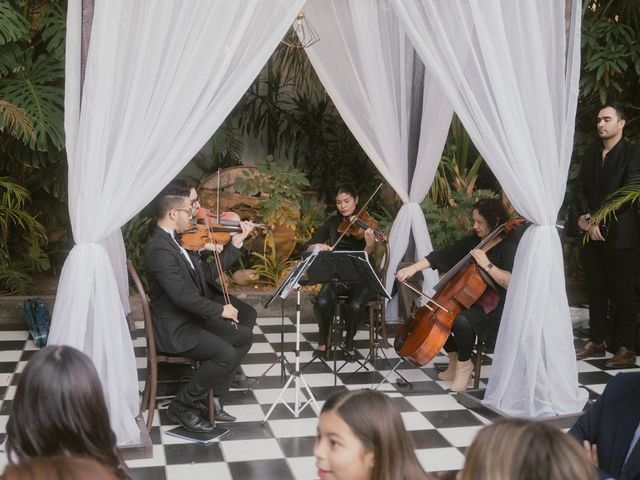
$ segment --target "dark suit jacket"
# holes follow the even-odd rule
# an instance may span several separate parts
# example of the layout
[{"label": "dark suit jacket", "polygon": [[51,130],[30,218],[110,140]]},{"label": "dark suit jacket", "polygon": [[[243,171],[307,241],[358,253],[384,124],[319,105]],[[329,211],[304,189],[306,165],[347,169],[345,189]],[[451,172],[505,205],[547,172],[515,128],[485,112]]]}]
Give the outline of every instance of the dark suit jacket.
[{"label": "dark suit jacket", "polygon": [[[203,320],[220,320],[224,305],[215,300],[216,295],[208,286],[204,268],[211,268],[211,265],[204,266],[199,256],[194,254],[190,255],[195,268],[192,268],[171,235],[156,226],[147,244],[145,259],[149,285],[149,292],[157,349],[162,352],[173,353],[182,353],[196,346],[198,336],[202,328]],[[239,250],[234,248],[227,249],[229,256],[236,254]]]},{"label": "dark suit jacket", "polygon": [[[596,145],[584,154],[576,190],[577,212],[579,216],[588,213],[592,214],[599,210],[606,198],[617,190],[629,183],[632,177],[640,175],[640,149],[621,140],[608,153],[603,165],[601,156],[602,150],[602,142]],[[616,211],[615,215],[608,220],[603,248],[618,249],[637,247],[640,243],[640,222],[635,205],[626,204]],[[593,242],[599,244],[603,242]]]},{"label": "dark suit jacket", "polygon": [[623,468],[623,463],[628,452],[631,441],[640,421],[640,373],[621,373],[610,379],[603,393],[587,412],[580,417],[569,433],[581,442],[585,440],[597,444],[598,457],[600,469],[600,478],[619,478],[623,480],[640,480],[640,448],[636,448]]}]

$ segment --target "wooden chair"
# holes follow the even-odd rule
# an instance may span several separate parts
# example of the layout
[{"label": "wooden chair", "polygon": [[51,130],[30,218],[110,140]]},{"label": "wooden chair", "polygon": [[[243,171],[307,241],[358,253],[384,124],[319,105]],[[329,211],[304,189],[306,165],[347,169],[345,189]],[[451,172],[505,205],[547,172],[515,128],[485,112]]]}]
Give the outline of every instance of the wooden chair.
[{"label": "wooden chair", "polygon": [[[143,311],[146,343],[147,372],[140,410],[141,415],[145,410],[149,410],[146,423],[147,431],[151,430],[157,400],[169,398],[173,396],[157,396],[158,383],[175,383],[175,380],[161,381],[158,380],[158,364],[187,364],[193,369],[199,368],[199,362],[180,356],[159,352],[156,349],[153,328],[153,322],[150,309],[149,300],[138,274],[130,259],[126,264],[131,277],[141,298]],[[208,419],[212,426],[215,422],[214,398],[212,390],[208,395]]]}]

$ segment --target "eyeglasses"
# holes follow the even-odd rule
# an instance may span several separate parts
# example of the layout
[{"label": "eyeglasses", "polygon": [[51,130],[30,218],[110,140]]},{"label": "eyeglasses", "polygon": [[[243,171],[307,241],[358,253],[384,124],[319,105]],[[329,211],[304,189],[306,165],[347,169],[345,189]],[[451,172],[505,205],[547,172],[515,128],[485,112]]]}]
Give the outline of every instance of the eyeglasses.
[{"label": "eyeglasses", "polygon": [[176,211],[189,213],[190,214],[192,213],[192,209],[191,208],[187,209],[181,209],[175,208],[174,210]]}]

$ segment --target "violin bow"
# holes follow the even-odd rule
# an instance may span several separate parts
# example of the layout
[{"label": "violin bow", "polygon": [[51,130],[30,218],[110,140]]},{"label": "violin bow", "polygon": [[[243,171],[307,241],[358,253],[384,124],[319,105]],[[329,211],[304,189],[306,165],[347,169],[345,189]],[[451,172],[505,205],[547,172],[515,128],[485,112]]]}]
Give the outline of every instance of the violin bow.
[{"label": "violin bow", "polygon": [[[414,287],[405,281],[399,282],[421,297],[425,298],[446,313],[450,313],[448,309],[438,303],[430,296],[418,289]],[[424,306],[428,308],[429,310],[433,311],[433,308],[426,304]]]},{"label": "violin bow", "polygon": [[359,216],[366,208],[373,198],[381,188],[384,184],[384,182],[381,182],[356,214],[350,217],[350,221],[348,226],[345,230],[338,238],[335,243],[331,246],[330,250],[333,251],[334,249],[339,243],[348,231],[351,226],[355,223]]}]

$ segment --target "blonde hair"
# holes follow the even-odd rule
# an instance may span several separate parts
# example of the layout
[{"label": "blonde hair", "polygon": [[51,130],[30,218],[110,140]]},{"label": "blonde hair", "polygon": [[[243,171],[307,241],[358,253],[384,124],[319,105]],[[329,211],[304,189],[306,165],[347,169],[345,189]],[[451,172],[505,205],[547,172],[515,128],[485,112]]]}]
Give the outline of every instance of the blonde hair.
[{"label": "blonde hair", "polygon": [[554,427],[542,422],[520,419],[507,419],[483,428],[478,434],[467,451],[465,463],[459,479],[464,480],[576,480],[598,480],[595,469],[576,440]]}]

